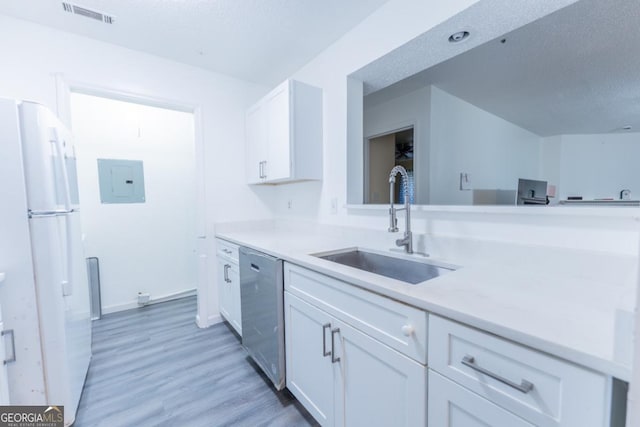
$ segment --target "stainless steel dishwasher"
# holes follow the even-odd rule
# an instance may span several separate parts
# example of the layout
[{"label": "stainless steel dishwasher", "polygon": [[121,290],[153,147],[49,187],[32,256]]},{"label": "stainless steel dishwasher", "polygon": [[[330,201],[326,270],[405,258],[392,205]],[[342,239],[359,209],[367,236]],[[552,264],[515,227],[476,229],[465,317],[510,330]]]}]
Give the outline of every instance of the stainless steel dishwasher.
[{"label": "stainless steel dishwasher", "polygon": [[283,300],[283,261],[273,257],[246,247],[241,247],[239,251],[241,302],[242,324],[242,344],[249,354],[273,383],[277,390],[282,390],[285,386],[284,323]]}]

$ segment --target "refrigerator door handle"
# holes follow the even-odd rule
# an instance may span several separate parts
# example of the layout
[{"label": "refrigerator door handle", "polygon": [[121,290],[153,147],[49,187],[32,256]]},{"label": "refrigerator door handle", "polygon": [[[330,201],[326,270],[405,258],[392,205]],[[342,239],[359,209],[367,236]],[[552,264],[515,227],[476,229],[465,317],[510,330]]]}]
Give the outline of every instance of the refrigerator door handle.
[{"label": "refrigerator door handle", "polygon": [[65,210],[71,211],[71,201],[69,183],[67,169],[65,160],[66,154],[64,150],[62,139],[57,128],[53,127],[50,130],[52,134],[52,142],[54,142],[57,154],[56,165],[60,170],[62,181],[62,194]]},{"label": "refrigerator door handle", "polygon": [[64,215],[74,212],[78,211],[73,209],[68,210],[61,209],[57,210],[43,211],[38,211],[28,210],[28,217],[31,218],[44,217],[48,217]]},{"label": "refrigerator door handle", "polygon": [[12,356],[9,358],[3,360],[3,364],[5,365],[9,363],[15,362],[16,360],[15,344],[14,331],[13,329],[7,329],[9,330],[4,330],[0,332],[0,336],[4,337],[6,335],[10,335],[11,339]]},{"label": "refrigerator door handle", "polygon": [[65,247],[65,266],[66,270],[62,282],[62,286],[63,296],[67,296],[72,295],[73,291],[73,283],[71,279],[74,269],[73,261],[72,244],[74,240],[73,235],[71,214],[69,214],[64,217],[66,236],[67,237]]}]

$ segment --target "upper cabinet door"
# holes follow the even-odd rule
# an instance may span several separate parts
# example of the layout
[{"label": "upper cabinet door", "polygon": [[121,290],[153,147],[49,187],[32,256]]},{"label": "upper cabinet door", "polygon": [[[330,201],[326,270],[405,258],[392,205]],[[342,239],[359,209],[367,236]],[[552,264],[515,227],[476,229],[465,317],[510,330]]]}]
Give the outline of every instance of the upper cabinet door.
[{"label": "upper cabinet door", "polygon": [[247,111],[246,119],[247,180],[249,184],[265,183],[272,184],[306,180],[318,180],[322,178],[322,90],[294,80],[288,80],[278,86]]},{"label": "upper cabinet door", "polygon": [[292,174],[291,167],[291,151],[292,145],[290,128],[291,118],[291,111],[289,81],[278,87],[275,91],[270,94],[266,100],[265,105],[267,121],[267,161],[265,169],[266,181],[278,181],[290,178]]},{"label": "upper cabinet door", "polygon": [[246,170],[247,182],[250,184],[260,183],[264,181],[264,164],[266,161],[266,117],[263,113],[264,107],[264,103],[259,103],[250,108],[246,114],[246,122],[245,124],[246,132],[245,136],[246,140],[245,146]]}]

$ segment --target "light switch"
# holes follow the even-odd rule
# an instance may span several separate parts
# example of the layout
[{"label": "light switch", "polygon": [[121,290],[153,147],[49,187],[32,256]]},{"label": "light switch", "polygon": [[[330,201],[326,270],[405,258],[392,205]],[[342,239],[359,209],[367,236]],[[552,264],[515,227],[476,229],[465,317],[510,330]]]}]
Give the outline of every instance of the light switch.
[{"label": "light switch", "polygon": [[469,173],[461,172],[460,175],[460,184],[459,189],[462,190],[472,190],[473,188],[471,182],[471,176]]}]

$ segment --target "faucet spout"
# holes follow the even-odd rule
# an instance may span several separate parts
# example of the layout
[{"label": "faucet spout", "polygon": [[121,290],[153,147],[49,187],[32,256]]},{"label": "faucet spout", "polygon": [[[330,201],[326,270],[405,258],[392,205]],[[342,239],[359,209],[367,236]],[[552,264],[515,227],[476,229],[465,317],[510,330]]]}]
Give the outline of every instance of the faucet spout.
[{"label": "faucet spout", "polygon": [[403,238],[396,240],[396,246],[404,246],[406,252],[410,254],[413,253],[412,240],[412,235],[410,223],[410,206],[408,184],[408,175],[406,169],[398,164],[391,171],[389,176],[390,190],[390,207],[389,211],[390,219],[390,223],[389,232],[398,232],[396,211],[401,209],[394,208],[394,190],[396,179],[396,175],[400,173],[402,180],[402,189],[404,197],[405,207],[401,210],[405,210],[405,230]]}]

